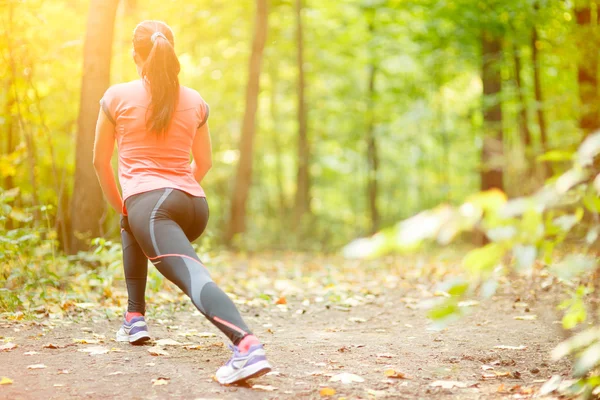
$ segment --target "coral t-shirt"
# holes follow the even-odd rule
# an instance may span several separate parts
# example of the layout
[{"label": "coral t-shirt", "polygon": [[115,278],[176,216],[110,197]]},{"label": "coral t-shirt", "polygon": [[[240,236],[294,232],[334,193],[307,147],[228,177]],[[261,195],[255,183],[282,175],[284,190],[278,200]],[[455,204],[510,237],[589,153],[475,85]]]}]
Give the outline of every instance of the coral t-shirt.
[{"label": "coral t-shirt", "polygon": [[[170,126],[164,134],[149,132],[146,127],[146,117],[151,98],[149,89],[143,81],[139,80],[115,85],[109,88],[100,101],[103,111],[115,126],[115,134],[118,150],[118,175],[124,201],[133,195],[158,189],[169,188],[179,189],[193,196],[205,197],[205,193],[193,176],[190,159],[193,140],[198,128],[207,122],[209,111],[208,105],[196,90],[181,86],[178,104]],[[127,214],[126,208],[123,213]]]}]

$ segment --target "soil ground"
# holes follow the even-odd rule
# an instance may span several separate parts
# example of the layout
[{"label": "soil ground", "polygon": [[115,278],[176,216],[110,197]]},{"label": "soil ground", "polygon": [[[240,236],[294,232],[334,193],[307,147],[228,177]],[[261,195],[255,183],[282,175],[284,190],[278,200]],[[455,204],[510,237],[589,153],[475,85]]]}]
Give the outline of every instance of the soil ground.
[{"label": "soil ground", "polygon": [[[19,345],[12,350],[0,352],[0,376],[11,378],[14,383],[0,386],[0,399],[322,399],[320,391],[325,388],[335,389],[332,399],[360,399],[383,398],[410,399],[483,399],[530,398],[553,374],[568,377],[570,366],[565,362],[554,362],[548,354],[562,338],[550,291],[532,300],[521,300],[514,288],[502,290],[494,297],[468,309],[470,314],[440,331],[433,329],[425,311],[418,306],[423,289],[409,285],[381,288],[376,296],[366,296],[348,308],[325,302],[308,302],[300,296],[288,296],[285,305],[271,304],[267,307],[240,302],[240,308],[248,323],[263,340],[274,372],[239,386],[222,386],[213,380],[214,373],[228,358],[229,352],[220,333],[187,304],[173,312],[149,313],[148,321],[154,339],[172,339],[187,346],[165,346],[168,355],[152,356],[148,349],[153,345],[139,346],[117,343],[113,339],[120,322],[119,318],[108,318],[93,307],[69,318],[55,319],[44,317],[34,321],[0,320],[0,339]],[[330,378],[342,372],[360,376],[365,381],[351,383],[331,382]],[[456,381],[460,387],[445,388],[432,385],[437,381]],[[99,346],[110,351],[95,355],[81,351]],[[391,368],[405,378],[388,378],[384,372]],[[166,377],[166,385],[153,385],[152,380]],[[99,343],[75,343],[77,338]],[[41,369],[27,369],[36,364],[46,365]],[[518,349],[501,349],[494,346],[514,346]],[[535,319],[515,319],[522,316],[535,316]],[[49,343],[59,348],[46,348]]]}]

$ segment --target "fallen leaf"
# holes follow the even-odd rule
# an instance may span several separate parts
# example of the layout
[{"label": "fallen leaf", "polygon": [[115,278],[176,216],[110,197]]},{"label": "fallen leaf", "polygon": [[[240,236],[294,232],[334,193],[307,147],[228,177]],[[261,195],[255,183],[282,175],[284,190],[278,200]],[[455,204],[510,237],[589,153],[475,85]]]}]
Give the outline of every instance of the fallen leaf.
[{"label": "fallen leaf", "polygon": [[148,351],[151,355],[156,356],[162,355],[163,356],[167,356],[170,354],[163,349],[157,346],[155,346],[150,348],[149,347]]},{"label": "fallen leaf", "polygon": [[404,373],[397,371],[393,369],[387,369],[384,371],[384,375],[389,378],[404,379],[408,379],[408,378]]},{"label": "fallen leaf", "polygon": [[152,379],[151,381],[153,385],[154,386],[158,386],[170,384],[169,383],[170,378],[166,378],[160,377],[156,379]]},{"label": "fallen leaf", "polygon": [[39,352],[33,351],[29,351],[24,353],[23,354],[23,355],[28,356],[34,355],[36,354],[40,354]]},{"label": "fallen leaf", "polygon": [[482,365],[481,367],[484,371],[493,370],[494,368],[494,367],[487,365]]},{"label": "fallen leaf", "polygon": [[366,319],[354,317],[349,318],[349,322],[362,323],[366,322]]},{"label": "fallen leaf", "polygon": [[66,385],[63,384],[54,384],[53,387],[62,387]]},{"label": "fallen leaf", "polygon": [[467,384],[463,382],[455,381],[443,381],[439,380],[441,381],[436,381],[430,384],[430,386],[435,387],[440,387],[446,389],[451,389],[455,387],[458,388],[463,388],[467,387]]},{"label": "fallen leaf", "polygon": [[2,345],[0,345],[0,351],[10,351],[18,347],[18,345],[10,342],[7,343]]},{"label": "fallen leaf", "polygon": [[61,346],[50,343],[48,343],[42,346],[44,348],[53,349],[57,349],[65,346]]},{"label": "fallen leaf", "polygon": [[395,355],[390,353],[381,353],[376,355],[377,358],[391,358],[395,357]]},{"label": "fallen leaf", "polygon": [[280,376],[281,374],[280,372],[276,371],[271,371],[267,373],[266,376]]},{"label": "fallen leaf", "polygon": [[66,370],[59,370],[58,374],[69,374],[69,371],[65,369]]},{"label": "fallen leaf", "polygon": [[332,388],[328,387],[324,388],[322,388],[319,393],[322,397],[332,396],[336,394],[336,390]]},{"label": "fallen leaf", "polygon": [[535,320],[537,319],[537,315],[524,315],[522,316],[515,316],[514,319],[517,320]]},{"label": "fallen leaf", "polygon": [[386,391],[382,390],[367,389],[367,393],[370,395],[377,397],[383,396],[387,396],[388,394]]},{"label": "fallen leaf", "polygon": [[7,377],[1,377],[0,380],[0,385],[5,385],[12,384],[13,382],[13,380]]},{"label": "fallen leaf", "polygon": [[89,309],[93,308],[97,306],[96,303],[75,303],[75,306],[79,308],[85,309]]},{"label": "fallen leaf", "polygon": [[183,349],[190,350],[199,350],[203,347],[200,345],[187,345],[183,347],[185,348]]},{"label": "fallen leaf", "polygon": [[99,344],[100,342],[99,340],[93,339],[73,339],[74,342],[78,344]]},{"label": "fallen leaf", "polygon": [[107,348],[102,346],[91,346],[93,347],[88,347],[80,349],[77,350],[80,352],[86,352],[90,354],[91,356],[96,355],[105,354],[111,351]]},{"label": "fallen leaf", "polygon": [[473,300],[469,300],[467,301],[462,301],[458,303],[458,306],[463,308],[468,307],[479,305],[479,301]]},{"label": "fallen leaf", "polygon": [[109,376],[120,375],[124,373],[121,371],[118,371],[114,372],[108,374]]},{"label": "fallen leaf", "polygon": [[495,349],[514,350],[522,350],[527,349],[527,346],[522,345],[518,346],[500,345],[494,346]]},{"label": "fallen leaf", "polygon": [[287,301],[285,297],[283,296],[279,298],[275,303],[275,304],[282,305],[287,304]]},{"label": "fallen leaf", "polygon": [[344,372],[333,376],[330,379],[331,382],[338,382],[338,381],[345,384],[350,384],[354,382],[358,382],[359,383],[364,382],[364,378],[354,374]]},{"label": "fallen leaf", "polygon": [[266,391],[274,391],[279,389],[275,387],[270,385],[253,385],[252,388],[253,389],[261,390]]},{"label": "fallen leaf", "polygon": [[27,366],[27,369],[43,369],[47,367],[43,364],[35,364]]},{"label": "fallen leaf", "polygon": [[162,339],[155,341],[155,344],[158,346],[179,346],[184,345],[172,339],[166,338],[168,339]]},{"label": "fallen leaf", "polygon": [[205,338],[208,337],[216,337],[216,334],[209,332],[199,332],[201,333],[197,333],[196,336]]},{"label": "fallen leaf", "polygon": [[486,380],[495,379],[498,377],[496,374],[492,373],[486,373],[482,374],[482,379]]},{"label": "fallen leaf", "polygon": [[144,365],[149,366],[155,366],[155,363],[151,362],[152,363],[147,363]]}]

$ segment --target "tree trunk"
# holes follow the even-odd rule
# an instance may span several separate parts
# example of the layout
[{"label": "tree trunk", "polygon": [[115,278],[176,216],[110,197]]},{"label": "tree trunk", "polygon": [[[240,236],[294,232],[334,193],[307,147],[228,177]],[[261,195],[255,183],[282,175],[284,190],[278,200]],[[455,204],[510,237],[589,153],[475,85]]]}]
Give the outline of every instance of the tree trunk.
[{"label": "tree trunk", "polygon": [[254,34],[251,57],[250,56],[248,81],[246,89],[246,101],[242,127],[240,147],[240,157],[237,169],[237,173],[231,201],[230,219],[225,238],[226,243],[230,243],[236,234],[244,232],[245,228],[246,205],[252,177],[253,143],[256,125],[256,114],[258,106],[258,99],[261,67],[264,47],[266,42],[267,33],[268,13],[267,0],[257,0],[257,6],[255,19]]},{"label": "tree trunk", "polygon": [[532,142],[531,133],[529,129],[527,114],[527,106],[523,92],[524,89],[521,80],[521,71],[522,67],[521,62],[521,55],[517,44],[515,44],[513,48],[514,68],[515,66],[514,77],[519,106],[519,126],[524,145],[525,145],[525,154],[526,154],[529,167],[530,156],[532,152]]},{"label": "tree trunk", "polygon": [[93,144],[100,99],[110,84],[110,71],[114,25],[118,0],[92,0],[90,5],[84,49],[84,61],[77,138],[75,182],[71,210],[71,216],[73,235],[70,249],[72,253],[86,249],[88,240],[99,235],[100,229],[100,223],[105,207],[105,202],[92,163]]},{"label": "tree trunk", "polygon": [[581,55],[579,59],[578,72],[579,95],[580,101],[580,129],[587,135],[600,128],[600,114],[598,90],[598,40],[597,23],[592,24],[592,11],[590,7],[586,7],[575,11],[581,43]]},{"label": "tree trunk", "polygon": [[[31,205],[33,209],[34,224],[36,228],[40,221],[40,215],[37,182],[35,171],[36,163],[36,146],[34,142],[33,134],[29,125],[24,122],[24,117],[20,107],[22,102],[17,91],[17,69],[15,60],[17,56],[14,51],[13,44],[9,34],[7,37],[7,45],[11,78],[13,95],[12,100],[16,106],[19,127],[25,138],[27,153],[27,160],[29,168],[29,177],[31,188],[31,197],[32,201]],[[13,23],[13,3],[9,4],[8,23],[8,31],[11,32],[14,30]]]},{"label": "tree trunk", "polygon": [[[534,88],[536,104],[536,110],[540,133],[540,150],[543,154],[548,151],[547,131],[545,117],[543,109],[543,98],[541,82],[541,76],[540,72],[541,68],[539,60],[539,52],[537,44],[538,38],[537,27],[534,26],[532,32],[532,38],[531,45],[534,80]],[[543,166],[544,178],[549,177],[551,173],[549,164],[544,161]]]},{"label": "tree trunk", "polygon": [[490,36],[487,32],[484,31],[482,41],[482,74],[484,102],[483,110],[484,118],[484,136],[482,154],[481,189],[486,190],[494,188],[503,190],[503,143],[501,97],[501,77],[499,65],[499,60],[502,53],[501,42],[499,38]]},{"label": "tree trunk", "polygon": [[310,180],[309,169],[310,151],[307,133],[307,112],[305,102],[305,77],[304,73],[303,40],[302,9],[303,7],[302,0],[296,0],[295,4],[296,16],[297,61],[298,73],[298,95],[297,99],[298,103],[297,111],[298,127],[298,157],[297,180],[297,187],[295,199],[295,210],[294,215],[295,225],[297,230],[305,213],[310,213]]},{"label": "tree trunk", "polygon": [[[375,133],[375,120],[374,116],[375,110],[375,83],[377,71],[377,67],[374,52],[372,52],[369,68],[369,78],[367,99],[368,99],[366,134],[367,148],[368,177],[367,194],[371,224],[370,229],[370,233],[375,233],[379,230],[380,217],[377,204],[378,194],[378,184],[377,179],[379,163],[379,158]],[[374,39],[375,34],[374,17],[374,13],[369,16],[369,22],[368,27],[371,39]]]},{"label": "tree trunk", "polygon": [[282,157],[283,153],[283,150],[280,137],[277,133],[277,129],[279,128],[279,112],[277,106],[277,94],[278,72],[278,66],[274,61],[270,70],[271,86],[270,111],[275,130],[273,138],[273,149],[275,152],[275,166],[276,170],[275,175],[278,191],[278,197],[280,217],[282,223],[285,224],[286,216],[288,212],[288,207],[285,194],[284,181],[284,170]]}]

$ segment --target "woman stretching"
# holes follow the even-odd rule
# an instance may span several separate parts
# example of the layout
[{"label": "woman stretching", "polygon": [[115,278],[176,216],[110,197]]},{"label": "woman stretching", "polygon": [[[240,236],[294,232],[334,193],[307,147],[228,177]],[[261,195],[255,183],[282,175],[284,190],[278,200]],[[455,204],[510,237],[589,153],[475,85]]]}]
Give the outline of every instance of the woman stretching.
[{"label": "woman stretching", "polygon": [[[233,302],[212,280],[190,243],[202,234],[207,224],[209,212],[204,192],[199,183],[211,167],[211,146],[208,124],[209,107],[197,92],[179,84],[180,64],[174,50],[174,38],[171,29],[161,21],[144,21],[135,28],[133,36],[133,57],[141,79],[113,86],[107,90],[100,102],[101,106],[96,129],[93,161],[104,194],[113,208],[121,214],[121,230],[124,269],[129,299],[124,323],[117,333],[117,340],[140,344],[150,339],[144,316],[148,259],[167,278],[183,290],[200,312],[232,341],[233,357],[215,374],[221,384],[233,383],[262,375],[271,369],[262,346],[244,322]],[[111,166],[111,160],[115,139],[118,147],[118,172],[122,195],[118,191]],[[194,160],[190,165],[190,152]]]}]

